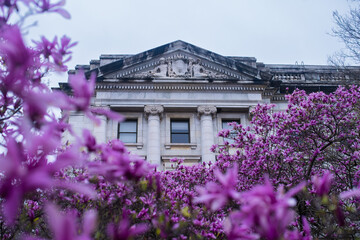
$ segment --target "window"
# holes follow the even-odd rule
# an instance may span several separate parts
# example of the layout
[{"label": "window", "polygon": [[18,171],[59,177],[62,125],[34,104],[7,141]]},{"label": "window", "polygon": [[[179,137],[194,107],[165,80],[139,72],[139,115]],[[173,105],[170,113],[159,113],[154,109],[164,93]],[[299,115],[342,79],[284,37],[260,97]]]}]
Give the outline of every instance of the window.
[{"label": "window", "polygon": [[171,123],[171,143],[190,143],[189,124],[189,120],[185,119],[177,120],[173,120],[172,118]]},{"label": "window", "polygon": [[239,124],[240,123],[239,119],[222,119],[222,129],[228,129],[230,130],[230,134],[228,138],[224,138],[224,141],[226,141],[230,143],[230,144],[234,143],[234,139],[237,135],[237,134],[233,129],[232,131],[233,127],[234,126],[230,126],[229,123],[237,122],[235,123]]},{"label": "window", "polygon": [[137,143],[137,120],[135,119],[130,119],[120,123],[119,124],[118,138],[125,143]]}]

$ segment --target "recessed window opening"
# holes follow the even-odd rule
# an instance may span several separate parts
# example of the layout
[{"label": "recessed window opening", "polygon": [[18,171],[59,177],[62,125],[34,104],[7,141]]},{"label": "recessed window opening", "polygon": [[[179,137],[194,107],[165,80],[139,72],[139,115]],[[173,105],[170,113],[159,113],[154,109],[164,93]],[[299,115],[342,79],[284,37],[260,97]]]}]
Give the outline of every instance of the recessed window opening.
[{"label": "recessed window opening", "polygon": [[137,143],[137,130],[138,126],[137,121],[136,119],[129,119],[125,121],[120,123],[119,124],[118,138],[123,142],[126,143]]},{"label": "recessed window opening", "polygon": [[228,138],[224,138],[224,141],[226,141],[230,143],[231,144],[235,142],[234,139],[236,138],[237,134],[237,133],[234,129],[233,131],[233,126],[231,126],[228,124],[235,122],[238,124],[240,123],[239,119],[222,119],[222,129],[229,129],[230,131],[229,137]]},{"label": "recessed window opening", "polygon": [[189,121],[188,119],[172,119],[171,122],[171,143],[190,143]]}]

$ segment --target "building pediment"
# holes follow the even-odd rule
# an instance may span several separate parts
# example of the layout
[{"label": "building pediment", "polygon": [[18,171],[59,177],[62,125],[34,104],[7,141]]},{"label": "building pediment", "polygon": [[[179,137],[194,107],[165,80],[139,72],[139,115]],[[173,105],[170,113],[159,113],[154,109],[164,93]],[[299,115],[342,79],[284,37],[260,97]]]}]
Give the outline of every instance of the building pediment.
[{"label": "building pediment", "polygon": [[252,75],[239,72],[235,69],[230,68],[189,53],[179,50],[172,53],[165,54],[150,60],[136,64],[132,66],[125,67],[109,74],[104,74],[103,77],[104,81],[115,79],[188,79],[211,79],[216,80],[218,79],[251,81],[255,79],[261,80],[257,73]]},{"label": "building pediment", "polygon": [[99,81],[113,81],[125,79],[146,79],[150,80],[155,79],[184,79],[188,80],[195,79],[202,79],[215,80],[220,79],[224,80],[245,81],[269,81],[272,77],[256,68],[235,60],[231,58],[222,56],[182,41],[177,41],[134,55],[129,55],[122,58],[97,67],[89,71],[88,73],[96,71]]}]

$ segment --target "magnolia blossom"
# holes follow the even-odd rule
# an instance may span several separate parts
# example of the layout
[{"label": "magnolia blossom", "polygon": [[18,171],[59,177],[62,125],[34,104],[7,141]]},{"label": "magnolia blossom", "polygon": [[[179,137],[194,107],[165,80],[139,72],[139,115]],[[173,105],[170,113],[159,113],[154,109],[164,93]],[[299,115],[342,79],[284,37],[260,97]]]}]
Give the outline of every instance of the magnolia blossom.
[{"label": "magnolia blossom", "polygon": [[[48,205],[46,209],[48,216],[48,221],[50,224],[51,229],[53,233],[54,240],[88,240],[92,239],[91,235],[94,230],[96,226],[96,222],[97,214],[94,210],[90,210],[84,213],[83,225],[81,227],[79,232],[78,228],[78,224],[76,222],[76,214],[74,211],[65,213],[60,212],[54,205]],[[78,232],[83,233],[79,235]]]},{"label": "magnolia blossom", "polygon": [[38,52],[44,59],[44,62],[41,64],[45,67],[52,68],[52,67],[60,71],[66,71],[67,69],[65,64],[71,60],[71,55],[72,51],[70,49],[77,45],[77,42],[71,42],[70,38],[64,35],[59,42],[57,36],[50,42],[46,37],[42,36],[40,41],[33,41],[35,44],[35,48]]},{"label": "magnolia blossom", "polygon": [[329,193],[330,190],[333,177],[333,175],[328,171],[326,171],[322,177],[319,177],[316,175],[312,177],[312,181],[315,189],[316,194],[320,196],[323,196]]},{"label": "magnolia blossom", "polygon": [[343,192],[340,194],[340,198],[345,199],[351,198],[354,197],[360,197],[360,188],[354,188],[356,189],[352,189],[348,191]]},{"label": "magnolia blossom", "polygon": [[6,75],[1,77],[1,84],[3,89],[7,91],[12,91],[16,94],[20,96],[26,96],[21,92],[28,87],[30,83],[27,79],[28,70],[35,64],[33,57],[34,57],[34,52],[25,46],[22,36],[18,27],[16,26],[8,26],[3,28],[1,33],[0,48],[0,55],[2,60],[7,65],[6,71]]},{"label": "magnolia blossom", "polygon": [[64,17],[65,18],[69,19],[70,18],[70,14],[63,8],[62,8],[65,4],[65,0],[60,0],[56,3],[53,3],[53,0],[27,0],[31,3],[38,7],[38,12],[52,12],[57,13]]},{"label": "magnolia blossom", "polygon": [[299,192],[305,185],[305,183],[301,184],[284,194],[281,189],[277,192],[275,192],[273,187],[267,178],[265,184],[256,186],[250,191],[242,193],[241,199],[242,203],[240,211],[236,214],[237,218],[246,226],[247,226],[262,237],[271,240],[276,240],[281,238],[289,225],[294,219],[295,212],[292,208],[297,202],[291,197]]},{"label": "magnolia blossom", "polygon": [[111,237],[111,239],[116,240],[124,240],[131,239],[136,236],[147,231],[148,227],[144,224],[135,225],[131,225],[128,216],[127,217],[128,212],[124,211],[123,218],[118,225],[112,224],[111,223],[108,227],[108,233]]},{"label": "magnolia blossom", "polygon": [[77,74],[69,76],[69,83],[73,90],[73,96],[74,96],[71,102],[71,103],[77,107],[77,110],[81,111],[85,111],[89,108],[90,104],[90,100],[94,93],[95,80],[95,76],[93,74],[91,77],[88,81],[85,77],[84,73],[81,71],[77,73]]},{"label": "magnolia blossom", "polygon": [[195,198],[194,202],[200,203],[204,203],[209,207],[210,207],[212,211],[215,211],[227,204],[229,200],[238,200],[240,196],[236,189],[238,168],[236,164],[231,168],[229,168],[225,175],[222,174],[218,168],[213,172],[216,178],[220,184],[214,182],[210,182],[205,185],[205,187],[197,187],[196,190],[199,194],[199,197]]},{"label": "magnolia blossom", "polygon": [[84,132],[87,137],[87,147],[93,149],[99,149],[101,152],[101,161],[89,162],[89,169],[92,174],[99,174],[105,177],[111,181],[117,181],[125,179],[131,180],[129,179],[138,180],[147,175],[154,167],[147,162],[143,160],[130,155],[126,149],[123,143],[119,140],[113,140],[108,143],[110,144],[103,144],[96,146],[93,141],[88,135],[88,132]]},{"label": "magnolia blossom", "polygon": [[238,212],[232,212],[229,217],[225,220],[223,224],[224,230],[228,239],[231,240],[253,240],[258,239],[261,237],[260,236],[252,231],[251,228],[243,224],[241,220],[238,216]]}]

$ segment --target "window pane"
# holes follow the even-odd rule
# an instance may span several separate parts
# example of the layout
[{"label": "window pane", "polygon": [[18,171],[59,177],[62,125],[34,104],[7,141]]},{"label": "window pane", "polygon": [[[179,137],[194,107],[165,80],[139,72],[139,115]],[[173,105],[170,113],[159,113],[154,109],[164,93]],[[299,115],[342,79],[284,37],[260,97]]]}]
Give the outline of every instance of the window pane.
[{"label": "window pane", "polygon": [[136,143],[136,133],[120,133],[119,139],[125,143]]},{"label": "window pane", "polygon": [[189,131],[188,129],[189,125],[188,121],[173,121],[171,124],[172,133],[188,133]]},{"label": "window pane", "polygon": [[123,132],[129,132],[136,133],[137,131],[137,120],[126,120],[125,122],[121,122],[120,125],[120,130],[119,128],[120,133]]},{"label": "window pane", "polygon": [[222,120],[222,129],[231,129],[234,127],[227,125],[230,123],[234,122],[239,123],[239,120]]},{"label": "window pane", "polygon": [[171,142],[174,143],[188,143],[190,142],[189,127],[189,120],[185,119],[186,120],[171,120]]},{"label": "window pane", "polygon": [[174,132],[171,136],[171,142],[174,143],[189,143],[189,134],[180,134],[178,133],[174,134]]},{"label": "window pane", "polygon": [[229,138],[225,138],[222,140],[229,142],[231,144],[235,143],[234,137],[235,139],[237,135],[237,132],[233,130],[232,131],[233,127],[234,126],[230,126],[227,124],[235,122],[239,124],[240,121],[238,120],[223,119],[222,122],[222,129],[227,129],[231,130],[229,136]]}]

